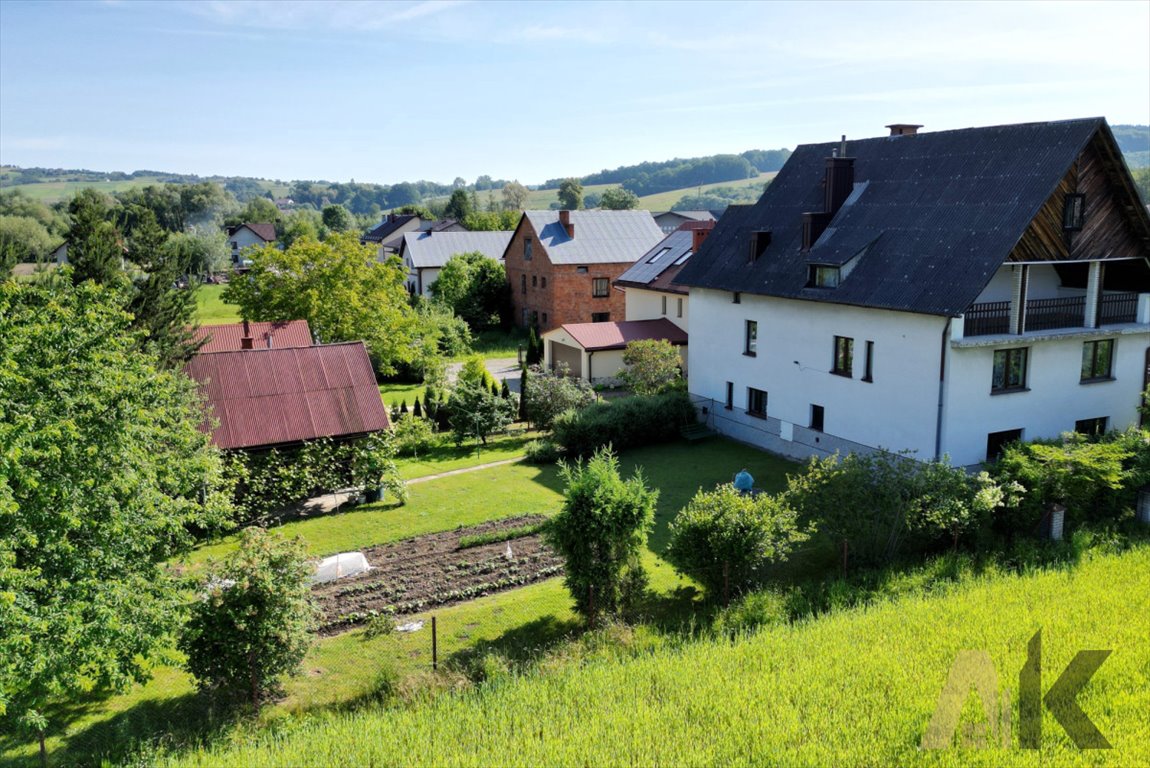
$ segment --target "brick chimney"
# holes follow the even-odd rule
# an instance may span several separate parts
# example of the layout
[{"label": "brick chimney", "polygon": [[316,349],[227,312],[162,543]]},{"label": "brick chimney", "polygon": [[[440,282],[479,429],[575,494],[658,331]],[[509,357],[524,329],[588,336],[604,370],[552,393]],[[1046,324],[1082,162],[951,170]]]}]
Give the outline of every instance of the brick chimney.
[{"label": "brick chimney", "polygon": [[574,238],[574,225],[570,220],[570,210],[559,210],[559,221],[566,231],[568,238]]},{"label": "brick chimney", "polygon": [[919,128],[924,127],[919,124],[899,124],[897,123],[884,126],[890,129],[890,136],[903,136],[905,135],[912,136],[917,134]]},{"label": "brick chimney", "polygon": [[253,349],[253,339],[251,336],[249,320],[245,319],[243,321],[243,336],[241,339],[241,349],[246,350]]},{"label": "brick chimney", "polygon": [[697,252],[700,247],[710,233],[711,229],[709,228],[695,228],[691,230],[692,234],[692,244],[691,248],[692,252]]},{"label": "brick chimney", "polygon": [[824,183],[824,211],[803,213],[803,230],[802,251],[808,251],[817,240],[851,193],[854,183],[854,158],[846,156],[846,135],[842,135],[840,147],[832,151],[832,156],[826,159]]}]

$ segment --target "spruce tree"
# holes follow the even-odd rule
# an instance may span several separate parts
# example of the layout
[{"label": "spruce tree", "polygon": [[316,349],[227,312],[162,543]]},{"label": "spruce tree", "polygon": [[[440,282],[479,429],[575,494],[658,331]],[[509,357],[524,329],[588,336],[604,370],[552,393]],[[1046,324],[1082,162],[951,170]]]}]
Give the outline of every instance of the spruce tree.
[{"label": "spruce tree", "polygon": [[423,418],[423,410],[421,406],[420,398],[416,396],[413,407],[412,412],[415,418]]},{"label": "spruce tree", "polygon": [[521,369],[520,386],[519,419],[522,422],[528,423],[527,402],[528,368],[525,364]]}]

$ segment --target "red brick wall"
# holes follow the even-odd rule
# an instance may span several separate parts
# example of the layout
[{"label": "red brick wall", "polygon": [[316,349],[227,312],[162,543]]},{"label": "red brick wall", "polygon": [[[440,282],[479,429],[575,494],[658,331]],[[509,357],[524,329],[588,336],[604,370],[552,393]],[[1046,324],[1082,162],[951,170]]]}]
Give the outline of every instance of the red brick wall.
[{"label": "red brick wall", "polygon": [[[587,273],[578,273],[579,265],[553,265],[542,248],[529,220],[523,219],[506,252],[505,267],[511,287],[514,323],[524,326],[524,309],[528,311],[528,325],[532,311],[536,314],[541,333],[568,323],[591,322],[593,313],[609,313],[611,321],[623,321],[625,312],[624,293],[614,288],[615,281],[632,263],[600,264],[587,264]],[[593,278],[607,278],[609,282],[607,298],[593,298]],[[532,260],[523,260],[524,242],[529,236],[532,240]],[[526,294],[523,290],[523,277],[526,277]]]}]

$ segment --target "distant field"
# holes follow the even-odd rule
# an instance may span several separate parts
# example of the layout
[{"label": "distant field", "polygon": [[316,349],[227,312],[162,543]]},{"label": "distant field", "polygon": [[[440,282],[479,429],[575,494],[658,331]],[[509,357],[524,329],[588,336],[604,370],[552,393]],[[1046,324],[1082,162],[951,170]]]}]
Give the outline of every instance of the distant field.
[{"label": "distant field", "polygon": [[[109,193],[121,192],[134,188],[165,183],[166,176],[145,176],[126,180],[114,181],[59,181],[12,185],[5,182],[0,185],[0,191],[6,192],[14,190],[18,190],[31,198],[50,204],[69,199],[79,191],[88,187]],[[270,191],[276,196],[284,196],[288,189],[288,185],[277,185],[272,182],[260,181],[261,186]]]},{"label": "distant field", "polygon": [[700,190],[704,193],[719,187],[734,187],[738,188],[757,187],[761,191],[763,185],[775,176],[777,172],[761,173],[758,177],[741,180],[721,182],[676,190],[640,197],[640,207],[652,211],[662,211],[669,210],[682,196],[699,194]]}]

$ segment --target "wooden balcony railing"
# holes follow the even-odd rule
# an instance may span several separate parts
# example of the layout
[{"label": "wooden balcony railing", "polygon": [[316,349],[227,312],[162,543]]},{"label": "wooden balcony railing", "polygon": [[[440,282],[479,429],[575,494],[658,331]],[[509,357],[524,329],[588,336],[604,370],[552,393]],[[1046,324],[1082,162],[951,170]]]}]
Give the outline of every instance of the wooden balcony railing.
[{"label": "wooden balcony railing", "polygon": [[[1026,302],[1025,331],[1036,331],[1085,327],[1085,296],[1031,300]],[[1010,334],[1010,301],[974,303],[964,315],[964,333],[965,337]],[[1104,294],[1100,299],[1098,325],[1107,325],[1136,322],[1138,294],[1132,292]]]}]

